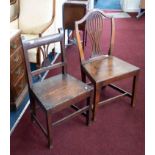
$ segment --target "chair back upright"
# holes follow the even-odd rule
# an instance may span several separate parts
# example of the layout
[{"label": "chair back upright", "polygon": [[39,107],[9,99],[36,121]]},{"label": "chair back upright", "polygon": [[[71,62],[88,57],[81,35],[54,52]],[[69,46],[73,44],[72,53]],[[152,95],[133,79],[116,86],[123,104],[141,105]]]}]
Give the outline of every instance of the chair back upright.
[{"label": "chair back upright", "polygon": [[[80,54],[80,59],[82,62],[86,60],[84,49],[81,43],[81,37],[79,29],[79,26],[84,23],[85,23],[85,30],[89,38],[90,45],[89,48],[91,53],[90,57],[93,58],[97,56],[104,55],[105,55],[103,49],[104,44],[103,41],[103,36],[106,34],[110,35],[109,40],[108,48],[108,52],[105,53],[111,56],[114,43],[114,37],[115,33],[114,20],[113,18],[108,16],[102,11],[98,9],[92,9],[94,10],[90,10],[81,20],[75,22],[75,26],[76,34],[77,41]],[[111,23],[107,25],[109,26],[108,28],[110,31],[110,33],[104,32],[104,30],[106,31],[107,29],[105,29],[106,21]]]},{"label": "chair back upright", "polygon": [[[65,54],[64,39],[64,33],[63,29],[59,29],[59,33],[35,39],[27,40],[22,40],[23,47],[25,60],[27,70],[28,82],[29,88],[31,88],[33,84],[32,77],[37,75],[41,75],[43,73],[47,71],[61,67],[62,69],[62,73],[65,74],[67,73],[67,69],[66,68],[67,66]],[[29,63],[28,54],[28,50],[32,49],[33,48],[37,48],[35,47],[39,48],[44,56],[44,59],[42,63],[42,67],[36,70],[32,71],[31,70],[30,61]],[[61,50],[61,61],[56,63],[52,64],[51,63],[48,56],[48,48],[50,44],[57,43],[55,42],[60,42]]]}]

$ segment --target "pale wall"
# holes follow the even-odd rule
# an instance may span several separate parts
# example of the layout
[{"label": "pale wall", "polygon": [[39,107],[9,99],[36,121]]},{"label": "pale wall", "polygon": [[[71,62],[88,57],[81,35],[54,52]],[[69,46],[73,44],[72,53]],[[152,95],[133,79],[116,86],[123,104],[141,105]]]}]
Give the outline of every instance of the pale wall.
[{"label": "pale wall", "polygon": [[120,0],[121,6],[123,11],[128,12],[138,12],[140,7],[140,0]]}]

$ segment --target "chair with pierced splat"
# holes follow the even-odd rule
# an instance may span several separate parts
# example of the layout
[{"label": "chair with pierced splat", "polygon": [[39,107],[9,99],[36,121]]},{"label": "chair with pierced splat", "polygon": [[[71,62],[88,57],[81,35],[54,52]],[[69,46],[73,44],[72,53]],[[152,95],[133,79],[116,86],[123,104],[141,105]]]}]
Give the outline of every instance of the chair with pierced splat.
[{"label": "chair with pierced splat", "polygon": [[[137,67],[112,55],[112,52],[114,44],[115,27],[113,18],[109,17],[102,11],[98,9],[94,9],[94,10],[89,11],[83,18],[75,23],[75,29],[79,52],[81,65],[81,71],[82,79],[85,83],[86,81],[86,77],[90,80],[94,87],[94,97],[93,116],[93,120],[95,119],[96,111],[97,106],[101,105],[120,97],[125,96],[131,97],[131,105],[133,106],[135,105],[136,87],[138,74],[140,69]],[[113,97],[109,99],[103,101],[99,101],[101,96],[100,94],[102,89],[100,89],[106,86],[109,86],[120,92],[121,94]],[[133,77],[133,79],[132,94],[113,84],[111,83],[121,80],[125,79],[130,77]],[[85,23],[85,30],[88,35],[90,42],[91,46],[90,46],[88,51],[86,52],[86,48],[82,46],[81,42],[81,38],[79,28],[79,26],[84,23]],[[110,26],[109,28],[111,32],[110,33],[106,32],[106,35],[110,35],[109,43],[109,47],[106,54],[104,53],[103,46],[103,39],[104,35],[105,25],[106,20],[110,20]],[[87,53],[90,53],[90,58],[86,58],[86,54],[89,55]]]}]

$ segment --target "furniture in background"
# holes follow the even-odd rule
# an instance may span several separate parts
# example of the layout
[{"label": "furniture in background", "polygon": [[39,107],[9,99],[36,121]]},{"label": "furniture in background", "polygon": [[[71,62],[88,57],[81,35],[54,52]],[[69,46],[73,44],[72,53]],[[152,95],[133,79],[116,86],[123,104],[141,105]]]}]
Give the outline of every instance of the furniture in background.
[{"label": "furniture in background", "polygon": [[[63,27],[66,33],[66,29],[67,31],[67,44],[65,45],[72,45],[73,43],[74,35],[75,25],[75,21],[79,20],[85,15],[88,8],[88,2],[86,1],[68,1],[63,4],[63,10],[62,8],[63,12],[62,11],[63,15]],[[80,30],[84,31],[83,32],[83,39],[86,40],[84,39],[85,35],[86,35],[84,29],[85,31],[85,25],[83,25],[85,24],[81,25]],[[70,32],[72,33],[72,39],[71,41]]]},{"label": "furniture in background", "polygon": [[[100,105],[102,105],[120,97],[125,96],[131,97],[131,105],[133,106],[135,105],[136,87],[139,68],[120,59],[114,56],[112,56],[112,52],[114,44],[115,30],[114,19],[106,16],[102,11],[98,9],[94,9],[86,14],[81,20],[77,21],[76,20],[75,26],[76,36],[79,50],[81,65],[81,69],[82,79],[85,83],[86,81],[86,77],[90,80],[94,87],[94,97],[93,118],[94,121],[96,113],[96,108]],[[89,37],[91,45],[87,51],[82,47],[80,34],[79,29],[80,24],[82,24],[85,23],[85,27],[87,32],[87,37]],[[119,91],[121,94],[117,96],[101,101],[100,100],[101,95],[100,95],[102,88],[108,86],[112,88]],[[113,84],[111,83],[121,80],[125,79],[131,77],[133,78],[132,94]],[[110,35],[109,40],[109,47],[107,52],[105,53],[106,49],[102,47],[106,45],[104,45],[103,42],[103,35],[106,30],[106,42],[108,40],[107,36],[108,34]],[[106,29],[106,21],[107,23],[109,19],[109,23],[110,22],[108,26],[111,32],[108,32]],[[89,53],[90,58],[85,58],[87,57]],[[107,43],[106,46],[108,45]]]},{"label": "furniture in background", "polygon": [[144,16],[145,10],[145,0],[141,0],[140,3],[140,9],[138,13],[137,18],[140,18],[143,14]]},{"label": "furniture in background", "polygon": [[140,3],[140,7],[141,9],[145,9],[145,0],[141,0]]},{"label": "furniture in background", "polygon": [[[10,25],[11,27],[11,29],[19,29],[21,30],[21,34],[25,39],[29,39],[36,38],[44,36],[51,34],[56,33],[55,22],[55,12],[56,0],[20,0],[15,3],[19,2],[18,3],[18,9],[19,14],[15,20],[11,21]],[[36,48],[29,50],[29,58],[30,62],[35,63],[37,63],[39,67],[40,66],[42,62],[43,58],[42,52],[40,51]],[[54,49],[54,45],[49,48],[49,52],[50,52]]]},{"label": "furniture in background", "polygon": [[138,12],[139,10],[139,6],[140,0],[120,0],[120,4],[123,11],[126,12]]},{"label": "furniture in background", "polygon": [[17,0],[10,0],[10,4],[14,4],[16,1]]},{"label": "furniture in background", "polygon": [[[93,101],[93,88],[75,78],[68,74],[67,73],[66,67],[67,67],[66,61],[64,39],[64,34],[62,29],[56,34],[31,40],[23,40],[23,45],[26,64],[28,76],[28,83],[30,100],[30,104],[32,112],[31,114],[32,120],[36,120],[35,121],[39,126],[48,139],[48,144],[51,149],[52,147],[52,129],[51,125],[53,126],[58,125],[58,124],[83,112],[86,112],[86,120],[87,124],[89,124],[91,119],[91,109]],[[37,48],[35,47],[39,47],[46,57],[43,62],[44,66],[44,67],[37,70],[31,72],[30,68],[30,64],[28,58],[28,50],[32,48]],[[61,119],[56,122],[52,122],[52,115],[56,112],[60,111],[66,108],[71,106],[73,104],[77,103],[86,99],[87,99],[87,104],[83,106],[83,107],[69,115]],[[61,61],[51,65],[48,60],[47,53],[49,45],[50,43],[60,42],[61,44]],[[59,74],[48,78],[42,81],[40,81],[36,83],[32,83],[32,76],[38,75],[45,71],[54,69],[62,67],[62,73]],[[36,111],[36,102],[42,108],[46,115],[46,118],[47,130],[42,126],[37,116]]]},{"label": "furniture in background", "polygon": [[20,35],[20,30],[12,30],[10,33],[10,106],[11,110],[16,110],[19,106],[25,96],[27,92],[27,80],[25,64],[24,60],[23,51]]},{"label": "furniture in background", "polygon": [[69,1],[77,1],[81,2],[79,1],[83,2],[87,2],[88,3],[88,7],[89,9],[93,9],[94,7],[95,0],[66,0]]}]

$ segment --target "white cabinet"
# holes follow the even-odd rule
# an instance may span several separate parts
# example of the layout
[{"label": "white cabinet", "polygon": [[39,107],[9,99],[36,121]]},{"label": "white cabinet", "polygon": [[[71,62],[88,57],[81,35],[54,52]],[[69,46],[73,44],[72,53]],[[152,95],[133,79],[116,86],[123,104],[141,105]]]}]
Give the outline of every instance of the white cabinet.
[{"label": "white cabinet", "polygon": [[138,12],[139,11],[140,1],[141,0],[120,0],[120,3],[123,11],[126,12]]}]

